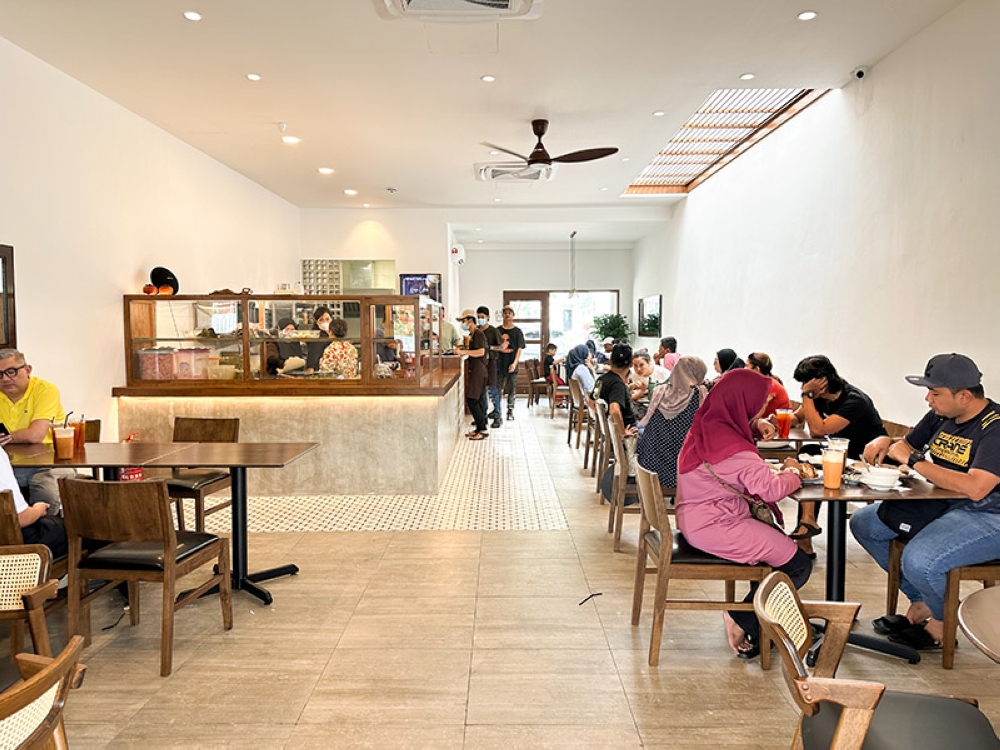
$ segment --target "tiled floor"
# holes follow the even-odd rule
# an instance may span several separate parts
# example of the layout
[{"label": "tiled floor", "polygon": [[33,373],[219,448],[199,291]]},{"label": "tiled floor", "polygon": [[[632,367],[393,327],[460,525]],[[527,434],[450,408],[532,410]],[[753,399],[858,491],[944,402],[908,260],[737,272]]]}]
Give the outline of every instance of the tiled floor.
[{"label": "tiled floor", "polygon": [[[612,553],[606,511],[593,492],[593,480],[581,470],[582,453],[565,445],[565,416],[549,421],[547,409],[531,414],[520,404],[517,418],[483,442],[462,445],[455,464],[468,472],[478,451],[492,468],[489,481],[477,482],[456,470],[439,498],[383,498],[309,500],[310,514],[325,504],[334,507],[323,524],[352,531],[305,532],[273,516],[265,523],[286,530],[251,535],[251,569],[293,561],[302,568],[298,576],[268,582],[276,602],[269,608],[241,593],[235,597],[235,630],[223,633],[217,600],[207,599],[177,614],[174,675],[158,677],[158,607],[153,590],[144,599],[144,620],[136,629],[123,624],[98,635],[84,656],[89,670],[83,687],[69,697],[67,731],[73,748],[431,748],[481,750],[504,748],[736,748],[756,750],[788,747],[796,717],[778,668],[764,674],[757,662],[743,663],[727,652],[720,618],[716,612],[668,612],[660,667],[648,667],[649,613],[635,629],[629,623],[637,518],[627,516],[622,554]],[[932,653],[916,666],[851,648],[845,656],[840,676],[884,681],[894,688],[975,696],[995,724],[1000,725],[1000,669],[962,639],[953,672],[943,671]],[[848,593],[864,603],[864,623],[881,613],[885,577],[854,544],[849,553]],[[94,609],[95,632],[119,618],[121,601]],[[818,567],[804,594],[821,598],[824,571]],[[709,584],[689,583],[681,588],[694,597],[704,594]],[[360,507],[370,514],[357,524],[342,515]]]}]

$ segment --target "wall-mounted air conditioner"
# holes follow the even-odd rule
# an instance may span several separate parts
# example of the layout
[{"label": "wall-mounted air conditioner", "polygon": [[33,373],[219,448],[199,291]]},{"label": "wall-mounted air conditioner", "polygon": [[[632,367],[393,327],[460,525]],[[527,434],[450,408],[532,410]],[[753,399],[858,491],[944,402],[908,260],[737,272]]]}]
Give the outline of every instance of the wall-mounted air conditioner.
[{"label": "wall-mounted air conditioner", "polygon": [[539,17],[544,0],[373,0],[376,10],[382,18],[393,20],[413,20],[421,22],[473,22],[477,21],[484,22],[504,20],[529,20]]}]

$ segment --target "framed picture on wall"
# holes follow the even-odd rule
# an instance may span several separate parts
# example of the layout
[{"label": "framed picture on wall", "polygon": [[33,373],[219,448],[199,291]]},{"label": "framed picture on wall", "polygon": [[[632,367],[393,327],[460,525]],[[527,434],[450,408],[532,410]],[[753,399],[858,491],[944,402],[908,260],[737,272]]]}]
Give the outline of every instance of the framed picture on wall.
[{"label": "framed picture on wall", "polygon": [[16,348],[17,343],[16,336],[14,290],[13,246],[0,245],[0,293],[3,297],[0,301],[0,348]]},{"label": "framed picture on wall", "polygon": [[661,295],[654,295],[640,298],[639,303],[638,328],[638,335],[659,338],[661,335]]},{"label": "framed picture on wall", "polygon": [[441,302],[441,293],[442,279],[441,274],[400,274],[400,294],[405,295],[425,295],[437,302]]}]

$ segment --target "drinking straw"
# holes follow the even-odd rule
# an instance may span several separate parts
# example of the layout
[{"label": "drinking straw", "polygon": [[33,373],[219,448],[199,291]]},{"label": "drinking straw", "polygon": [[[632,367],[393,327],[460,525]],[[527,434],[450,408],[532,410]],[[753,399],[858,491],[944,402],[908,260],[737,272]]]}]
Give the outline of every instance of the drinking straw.
[{"label": "drinking straw", "polygon": [[69,427],[68,426],[68,422],[69,416],[73,414],[75,412],[71,411],[65,415],[63,428]]}]

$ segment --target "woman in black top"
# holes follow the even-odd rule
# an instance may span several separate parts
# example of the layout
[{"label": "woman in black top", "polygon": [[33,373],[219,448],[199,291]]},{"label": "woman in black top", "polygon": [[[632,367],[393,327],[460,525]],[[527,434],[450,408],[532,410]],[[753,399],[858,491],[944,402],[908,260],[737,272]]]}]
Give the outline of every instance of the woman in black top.
[{"label": "woman in black top", "polygon": [[456,319],[461,323],[463,332],[469,334],[469,344],[467,348],[459,347],[455,349],[455,353],[467,356],[467,376],[465,392],[467,405],[474,418],[475,428],[465,435],[471,440],[482,440],[488,436],[486,411],[480,399],[487,386],[488,378],[486,354],[487,344],[485,335],[477,326],[477,313],[470,309],[465,311]]}]

